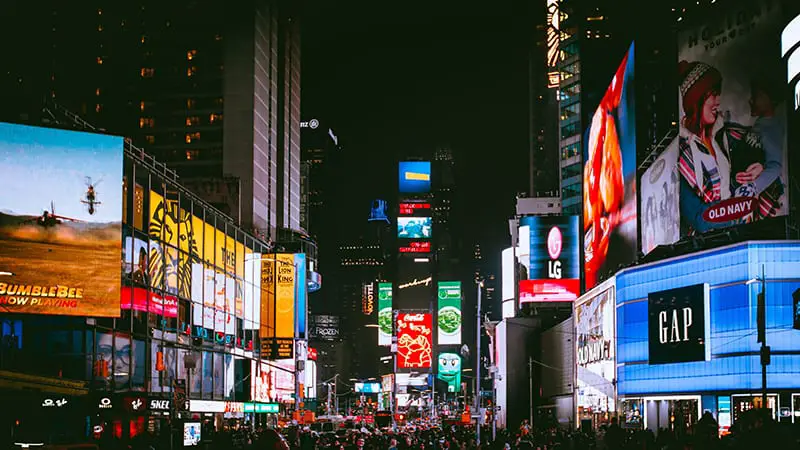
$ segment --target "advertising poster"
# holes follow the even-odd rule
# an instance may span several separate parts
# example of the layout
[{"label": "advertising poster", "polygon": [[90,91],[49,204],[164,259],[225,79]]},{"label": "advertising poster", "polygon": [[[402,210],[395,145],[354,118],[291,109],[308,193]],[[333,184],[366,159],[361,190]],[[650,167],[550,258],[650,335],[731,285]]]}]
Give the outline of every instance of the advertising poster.
[{"label": "advertising poster", "polygon": [[439,356],[437,370],[437,378],[447,383],[448,385],[448,392],[459,392],[461,385],[461,374],[462,366],[461,357],[455,353],[441,353]]},{"label": "advertising poster", "polygon": [[642,235],[656,236],[655,244],[665,244],[715,229],[741,225],[788,214],[788,177],[787,160],[785,74],[780,55],[781,13],[778,2],[764,0],[732,1],[719,6],[720,13],[709,15],[704,22],[679,33],[677,70],[679,83],[677,87],[680,123],[678,136],[666,151],[675,153],[665,158],[664,166],[652,170],[677,173],[678,182],[656,192],[652,203],[672,208],[678,203],[677,213],[655,223],[649,231],[646,227]]},{"label": "advertising poster", "polygon": [[[527,279],[520,280],[519,285],[520,304],[535,302],[572,302],[580,295],[580,260],[579,247],[580,243],[579,216],[527,216],[520,219],[520,245],[527,243],[527,248],[520,250],[520,261],[527,271]],[[523,238],[522,233],[527,233]]]},{"label": "advertising poster", "polygon": [[430,217],[397,217],[397,234],[398,238],[415,239],[430,239],[432,235],[432,222]]},{"label": "advertising poster", "polygon": [[261,258],[262,279],[261,284],[262,288],[261,337],[278,337],[289,338],[294,337],[295,291],[295,267],[293,254],[268,254]]},{"label": "advertising poster", "polygon": [[390,346],[393,332],[392,327],[393,314],[392,311],[392,283],[378,283],[378,344],[381,346]]},{"label": "advertising poster", "polygon": [[427,369],[431,368],[432,358],[432,315],[429,313],[398,313],[397,318],[397,367],[403,369],[423,368]]},{"label": "advertising poster", "polygon": [[196,446],[200,445],[201,439],[201,431],[202,427],[200,422],[185,422],[183,425],[183,445],[188,447],[191,446]]},{"label": "advertising poster", "polygon": [[0,298],[0,306],[5,312],[16,313],[101,317],[120,317],[120,300],[122,240],[121,225],[122,211],[123,141],[120,137],[0,123],[0,162],[4,172],[0,180]]},{"label": "advertising poster", "polygon": [[454,345],[461,344],[462,326],[461,302],[462,300],[461,283],[457,281],[438,282],[438,311],[437,315],[438,341],[438,345]]},{"label": "advertising poster", "polygon": [[422,194],[430,192],[431,178],[431,165],[429,161],[405,161],[399,163],[399,192],[405,194]]},{"label": "advertising poster", "polygon": [[310,317],[311,324],[310,331],[310,338],[331,341],[339,338],[339,327],[340,321],[338,316],[326,315],[314,315]]},{"label": "advertising poster", "polygon": [[[191,214],[178,207],[177,194],[172,194],[176,198],[168,199],[156,192],[150,191],[150,215],[148,231],[151,242],[149,253],[150,259],[148,265],[151,286],[166,289],[169,293],[177,294],[185,298],[189,298],[191,287],[191,265],[187,259],[189,255],[199,258],[199,252],[197,242],[197,234],[202,233],[202,229],[197,233],[194,228],[197,223]],[[181,254],[171,247],[178,247],[186,254]],[[170,244],[166,251],[161,243]]]},{"label": "advertising poster", "polygon": [[632,43],[612,79],[604,96],[589,122],[584,153],[583,205],[584,225],[584,247],[586,290],[590,289],[606,278],[619,267],[627,265],[635,260],[638,249],[637,215],[635,106],[634,83],[634,44]]},{"label": "advertising poster", "polygon": [[662,152],[651,166],[644,173],[640,181],[641,197],[640,201],[641,221],[642,253],[647,254],[660,245],[670,244],[676,242],[680,239],[680,229],[678,221],[679,213],[679,174],[677,166],[678,156],[678,141],[675,140]]},{"label": "advertising poster", "polygon": [[615,292],[613,287],[593,296],[586,296],[575,304],[574,313],[576,332],[575,360],[577,364],[577,388],[576,401],[579,417],[597,417],[606,413],[615,411],[615,401],[613,380],[615,379]]}]

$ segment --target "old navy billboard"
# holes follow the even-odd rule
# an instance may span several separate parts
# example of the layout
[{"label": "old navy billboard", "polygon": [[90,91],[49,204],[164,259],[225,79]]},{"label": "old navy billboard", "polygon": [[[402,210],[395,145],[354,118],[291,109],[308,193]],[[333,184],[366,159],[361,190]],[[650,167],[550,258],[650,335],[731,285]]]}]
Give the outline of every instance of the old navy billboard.
[{"label": "old navy billboard", "polygon": [[580,293],[580,250],[579,216],[527,216],[520,219],[520,244],[526,248],[520,249],[521,262],[527,271],[527,277],[519,282],[520,303],[574,301]]},{"label": "old navy billboard", "polygon": [[122,218],[123,141],[120,137],[0,123],[0,161],[4,172],[0,180],[0,309],[6,312],[17,313],[103,317],[120,317],[121,260],[122,250],[121,222]]},{"label": "old navy billboard", "polygon": [[[679,84],[677,88],[680,121],[678,135],[665,149],[643,175],[641,182],[642,236],[642,251],[646,254],[659,245],[670,244],[688,236],[699,235],[711,230],[748,224],[788,214],[787,127],[784,71],[780,55],[781,11],[778,2],[763,0],[731,2],[724,14],[709,15],[707,20],[679,33],[677,72]],[[708,35],[708,29],[724,31],[726,39],[718,40],[719,33]],[[729,23],[728,17],[738,17],[737,21]]]}]

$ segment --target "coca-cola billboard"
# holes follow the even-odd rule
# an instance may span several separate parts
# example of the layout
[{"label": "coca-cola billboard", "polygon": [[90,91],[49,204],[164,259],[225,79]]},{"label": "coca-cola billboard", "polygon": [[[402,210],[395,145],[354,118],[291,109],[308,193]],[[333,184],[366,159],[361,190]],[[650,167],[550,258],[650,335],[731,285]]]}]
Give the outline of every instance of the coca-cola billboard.
[{"label": "coca-cola billboard", "polygon": [[402,369],[413,368],[423,368],[428,369],[431,367],[433,346],[432,343],[432,314],[428,313],[398,313],[396,323],[397,347],[397,367]]}]

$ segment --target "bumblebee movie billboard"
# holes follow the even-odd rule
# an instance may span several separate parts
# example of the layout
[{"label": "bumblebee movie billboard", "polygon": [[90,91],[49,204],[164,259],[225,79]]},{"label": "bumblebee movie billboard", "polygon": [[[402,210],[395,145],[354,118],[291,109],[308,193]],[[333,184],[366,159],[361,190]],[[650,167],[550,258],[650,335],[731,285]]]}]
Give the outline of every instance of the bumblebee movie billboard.
[{"label": "bumblebee movie billboard", "polygon": [[80,316],[116,317],[120,315],[122,184],[123,172],[123,139],[118,137],[87,133],[0,123],[0,164],[3,174],[0,178],[0,312]]}]

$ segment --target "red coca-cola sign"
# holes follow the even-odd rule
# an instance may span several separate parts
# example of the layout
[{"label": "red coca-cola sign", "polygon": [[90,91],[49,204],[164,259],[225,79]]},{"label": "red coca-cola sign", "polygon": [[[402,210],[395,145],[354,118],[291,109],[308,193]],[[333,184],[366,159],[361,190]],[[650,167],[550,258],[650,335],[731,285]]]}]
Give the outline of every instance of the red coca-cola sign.
[{"label": "red coca-cola sign", "polygon": [[703,218],[706,222],[717,223],[725,222],[740,219],[752,213],[757,205],[756,197],[735,197],[723,201],[706,209],[703,214]]}]

